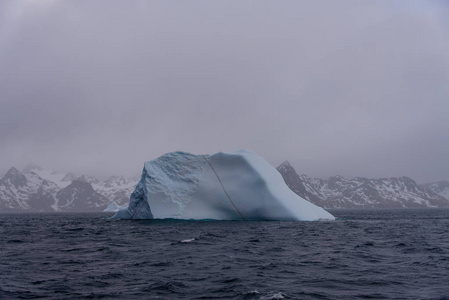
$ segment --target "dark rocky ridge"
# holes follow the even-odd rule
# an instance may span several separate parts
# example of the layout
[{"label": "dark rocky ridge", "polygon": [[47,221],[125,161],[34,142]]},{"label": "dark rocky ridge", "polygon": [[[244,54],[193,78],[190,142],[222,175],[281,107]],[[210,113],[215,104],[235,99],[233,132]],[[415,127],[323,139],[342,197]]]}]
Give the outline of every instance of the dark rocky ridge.
[{"label": "dark rocky ridge", "polygon": [[360,177],[348,180],[340,176],[335,176],[325,179],[311,178],[305,175],[298,175],[292,166],[286,161],[280,165],[277,169],[281,174],[291,190],[303,198],[317,205],[327,208],[409,208],[432,207],[449,207],[449,200],[444,197],[424,188],[408,177],[371,179]]},{"label": "dark rocky ridge", "polygon": [[95,191],[90,183],[80,180],[73,180],[70,185],[62,189],[56,193],[56,198],[58,201],[58,206],[63,210],[69,210],[74,212],[91,211],[102,211],[107,207],[108,203],[108,199]]}]

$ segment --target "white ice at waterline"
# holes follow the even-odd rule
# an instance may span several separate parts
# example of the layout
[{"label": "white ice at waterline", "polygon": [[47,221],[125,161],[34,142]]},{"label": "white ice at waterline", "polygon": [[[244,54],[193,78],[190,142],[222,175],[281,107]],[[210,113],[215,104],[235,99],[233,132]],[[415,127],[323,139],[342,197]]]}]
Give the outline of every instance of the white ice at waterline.
[{"label": "white ice at waterline", "polygon": [[183,152],[174,152],[166,154],[152,161],[145,163],[141,179],[131,196],[129,206],[120,210],[115,214],[113,218],[126,219],[161,219],[170,218],[183,219],[250,220],[331,220],[335,219],[330,213],[298,196],[288,188],[279,172],[261,157],[252,151],[244,150],[233,153],[220,152],[213,155],[195,155]]}]

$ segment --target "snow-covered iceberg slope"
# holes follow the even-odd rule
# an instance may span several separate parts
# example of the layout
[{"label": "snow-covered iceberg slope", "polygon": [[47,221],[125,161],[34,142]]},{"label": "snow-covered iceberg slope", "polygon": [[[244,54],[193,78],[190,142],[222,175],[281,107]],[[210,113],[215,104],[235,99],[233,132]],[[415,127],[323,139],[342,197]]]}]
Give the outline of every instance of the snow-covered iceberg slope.
[{"label": "snow-covered iceberg slope", "polygon": [[288,188],[279,172],[260,156],[248,150],[243,150],[235,153],[225,153],[221,152],[213,155],[195,155],[183,152],[175,152],[166,154],[152,161],[145,163],[141,179],[131,196],[129,206],[120,210],[115,214],[114,218],[150,219],[155,218],[238,220],[318,220],[322,219],[333,220],[333,216],[323,209],[301,198]]}]

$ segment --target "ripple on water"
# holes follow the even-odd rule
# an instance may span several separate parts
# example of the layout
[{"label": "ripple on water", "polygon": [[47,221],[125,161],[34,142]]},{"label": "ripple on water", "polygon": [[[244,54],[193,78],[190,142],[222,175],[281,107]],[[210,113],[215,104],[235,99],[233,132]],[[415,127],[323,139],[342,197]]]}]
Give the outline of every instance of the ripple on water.
[{"label": "ripple on water", "polygon": [[206,298],[241,299],[292,299],[427,298],[442,299],[448,295],[449,267],[449,212],[430,210],[359,211],[342,210],[335,213],[337,222],[246,222],[155,220],[147,221],[119,221],[106,219],[104,214],[44,214],[0,215],[0,298],[81,298],[154,299],[202,299]]}]

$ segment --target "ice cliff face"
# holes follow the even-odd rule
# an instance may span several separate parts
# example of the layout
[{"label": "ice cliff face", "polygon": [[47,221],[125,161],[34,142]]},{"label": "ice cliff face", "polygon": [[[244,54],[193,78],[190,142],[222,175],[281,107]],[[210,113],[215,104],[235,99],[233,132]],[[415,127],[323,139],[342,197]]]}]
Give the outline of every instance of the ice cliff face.
[{"label": "ice cliff face", "polygon": [[331,214],[296,195],[287,187],[279,173],[260,156],[252,152],[244,150],[234,153],[219,153],[212,155],[197,155],[181,152],[169,153],[149,162],[145,163],[141,179],[131,197],[128,208],[120,210],[115,217],[140,219],[151,218],[209,219],[228,220],[305,220],[334,219]]},{"label": "ice cliff face", "polygon": [[335,176],[325,179],[311,178],[305,175],[298,175],[294,169],[288,162],[285,162],[277,168],[282,175],[287,185],[297,194],[315,204],[327,208],[402,208],[437,207],[449,207],[449,200],[435,193],[420,186],[413,180],[407,177],[371,179],[360,177],[349,179],[339,176]]}]

